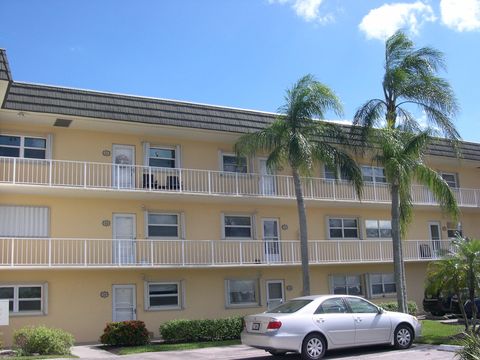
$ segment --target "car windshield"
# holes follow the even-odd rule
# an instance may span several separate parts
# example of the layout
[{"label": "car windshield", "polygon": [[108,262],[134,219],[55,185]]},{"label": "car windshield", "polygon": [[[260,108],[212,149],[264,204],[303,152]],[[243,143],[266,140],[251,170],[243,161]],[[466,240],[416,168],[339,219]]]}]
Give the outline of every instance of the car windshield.
[{"label": "car windshield", "polygon": [[267,311],[269,313],[293,313],[299,310],[305,306],[313,300],[301,299],[303,300],[291,300],[284,303],[272,309]]}]

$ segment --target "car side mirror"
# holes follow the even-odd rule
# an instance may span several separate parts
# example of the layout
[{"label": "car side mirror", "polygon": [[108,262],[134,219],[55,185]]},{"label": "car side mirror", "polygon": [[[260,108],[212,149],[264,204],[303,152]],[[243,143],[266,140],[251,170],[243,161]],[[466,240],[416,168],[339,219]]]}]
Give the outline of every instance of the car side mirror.
[{"label": "car side mirror", "polygon": [[383,314],[384,313],[384,309],[380,307],[378,307],[378,314]]}]

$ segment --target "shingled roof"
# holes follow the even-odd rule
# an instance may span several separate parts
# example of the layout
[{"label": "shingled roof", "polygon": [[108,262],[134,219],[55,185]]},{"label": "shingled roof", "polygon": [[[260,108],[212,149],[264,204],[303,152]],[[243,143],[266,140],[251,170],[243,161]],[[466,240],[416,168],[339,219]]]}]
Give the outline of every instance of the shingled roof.
[{"label": "shingled roof", "polygon": [[[264,128],[275,120],[276,114],[250,110],[246,110],[178,101],[108,93],[27,83],[16,82],[12,81],[2,106],[5,109],[31,112],[55,114],[72,117],[85,117],[117,121],[124,121],[157,125],[164,125],[236,133],[240,134],[259,130]],[[455,152],[447,141],[439,139],[430,145],[429,153],[436,156],[455,157]],[[461,142],[460,149],[463,158],[469,160],[480,161],[480,144],[475,143]],[[4,50],[0,50],[0,80],[6,80],[11,81],[11,76]]]},{"label": "shingled roof", "polygon": [[0,49],[0,80],[4,80],[11,81],[12,79],[5,50],[4,49]]}]

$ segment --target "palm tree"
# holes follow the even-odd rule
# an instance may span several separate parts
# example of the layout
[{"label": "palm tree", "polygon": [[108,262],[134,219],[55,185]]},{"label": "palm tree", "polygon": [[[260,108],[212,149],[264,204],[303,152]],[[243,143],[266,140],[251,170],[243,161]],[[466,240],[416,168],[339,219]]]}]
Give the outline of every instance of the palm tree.
[{"label": "palm tree", "polygon": [[260,151],[268,153],[267,166],[272,170],[282,168],[287,164],[291,170],[293,178],[298,212],[300,234],[303,290],[303,295],[310,295],[310,285],[308,263],[308,237],[306,212],[301,179],[302,175],[311,175],[315,164],[322,161],[331,169],[339,168],[351,179],[360,197],[362,185],[362,179],[361,172],[355,161],[345,152],[331,143],[332,139],[336,139],[340,143],[347,143],[346,135],[338,125],[314,119],[323,119],[327,111],[331,110],[338,115],[342,113],[342,107],[339,99],[331,89],[314,79],[313,75],[306,75],[296,82],[291,89],[287,90],[285,98],[285,104],[278,109],[280,114],[274,122],[264,129],[257,132],[243,135],[235,145],[235,151],[240,156],[251,156]]},{"label": "palm tree", "polygon": [[[421,124],[408,110],[412,105],[425,113],[427,122],[435,128],[437,133],[442,135],[454,144],[460,137],[451,120],[458,111],[458,105],[452,89],[447,81],[437,76],[438,69],[444,68],[443,54],[435,49],[427,47],[415,49],[413,42],[403,33],[399,31],[387,39],[385,50],[385,71],[382,84],[384,98],[369,100],[358,109],[354,116],[353,124],[362,126],[362,140],[369,139],[373,146],[381,150],[379,160],[385,165],[386,177],[390,184],[392,203],[391,210],[394,265],[399,311],[407,312],[407,299],[401,239],[411,218],[411,207],[410,185],[413,176],[430,188],[440,203],[456,217],[458,211],[455,200],[446,183],[432,170],[425,166],[422,161],[432,131],[421,131]],[[381,126],[383,130],[372,130]]]},{"label": "palm tree", "polygon": [[[468,299],[473,305],[477,293],[480,281],[480,240],[475,239],[471,240],[469,239],[457,238],[452,245],[451,250],[443,259],[434,262],[429,265],[427,273],[427,290],[433,293],[437,293],[441,291],[448,292],[456,295],[459,303],[460,310],[465,321],[465,330],[469,331],[469,323],[464,306],[464,289],[468,289]],[[472,306],[472,332],[475,332],[477,310],[476,306]],[[476,332],[480,331],[480,327]]]}]

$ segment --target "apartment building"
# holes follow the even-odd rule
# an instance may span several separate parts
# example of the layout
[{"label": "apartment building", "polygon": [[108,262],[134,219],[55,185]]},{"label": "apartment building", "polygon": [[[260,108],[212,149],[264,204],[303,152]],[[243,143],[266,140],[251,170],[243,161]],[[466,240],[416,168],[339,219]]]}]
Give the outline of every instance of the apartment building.
[{"label": "apartment building", "polygon": [[[42,324],[63,328],[73,333],[78,342],[97,341],[106,322],[133,319],[143,320],[156,337],[160,323],[177,318],[215,318],[259,312],[284,300],[302,295],[298,221],[292,180],[287,169],[274,174],[267,169],[265,157],[236,159],[232,146],[242,133],[260,129],[273,121],[276,114],[175,101],[114,94],[13,81],[5,50],[0,50],[0,299],[8,299],[10,306],[10,326],[0,329],[7,345],[14,330],[28,324]],[[359,201],[351,185],[320,165],[313,177],[303,180],[308,215],[311,282],[312,293],[341,293],[358,294],[375,301],[396,300],[393,275],[389,192],[383,170],[367,158],[357,159],[362,166],[365,183],[363,198]],[[438,257],[458,232],[474,238],[480,236],[478,217],[480,213],[480,144],[462,143],[463,158],[459,160],[446,144],[439,142],[430,147],[428,164],[439,171],[455,192],[461,211],[460,222],[454,223],[444,214],[428,190],[418,184],[412,187],[415,215],[404,244],[409,298],[421,306],[427,264]]]}]

